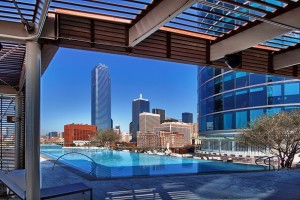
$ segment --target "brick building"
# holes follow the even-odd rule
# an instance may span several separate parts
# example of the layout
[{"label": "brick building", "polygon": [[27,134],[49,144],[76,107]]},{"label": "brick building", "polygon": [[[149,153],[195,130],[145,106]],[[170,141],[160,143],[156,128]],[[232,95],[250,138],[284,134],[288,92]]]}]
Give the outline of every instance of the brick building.
[{"label": "brick building", "polygon": [[159,134],[151,132],[143,133],[139,132],[137,135],[137,147],[142,148],[160,148],[160,141]]},{"label": "brick building", "polygon": [[69,124],[64,126],[64,146],[71,146],[76,141],[80,141],[87,142],[91,139],[89,138],[93,136],[96,134],[97,130],[97,126],[93,125],[81,124]]},{"label": "brick building", "polygon": [[177,148],[184,147],[185,142],[184,139],[184,134],[182,133],[173,132],[160,131],[159,134],[160,140],[160,144],[161,148],[167,148],[169,143],[169,148]]},{"label": "brick building", "polygon": [[144,149],[151,148],[167,148],[169,143],[169,148],[177,148],[184,147],[185,142],[184,138],[184,134],[182,133],[162,131],[159,131],[159,133],[150,132],[144,133],[138,133],[137,140],[137,147],[142,148],[146,148]]}]

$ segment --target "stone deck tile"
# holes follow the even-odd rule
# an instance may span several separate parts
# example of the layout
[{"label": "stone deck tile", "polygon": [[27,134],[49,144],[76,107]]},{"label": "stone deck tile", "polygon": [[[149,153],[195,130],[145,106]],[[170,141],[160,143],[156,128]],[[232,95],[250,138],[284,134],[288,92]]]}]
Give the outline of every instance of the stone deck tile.
[{"label": "stone deck tile", "polygon": [[[203,200],[208,199],[266,199],[274,200],[287,199],[295,200],[300,199],[300,170],[261,172],[238,173],[224,174],[196,175],[173,176],[163,177],[136,178],[113,180],[90,181],[60,166],[55,166],[53,172],[51,169],[54,164],[49,161],[42,161],[42,173],[43,187],[47,187],[78,182],[82,182],[89,186],[93,187],[94,196],[94,200],[127,199],[139,199],[143,200],[152,199],[174,200],[185,199],[199,199]],[[58,200],[74,200],[89,199],[88,195],[77,194],[56,198]]]}]

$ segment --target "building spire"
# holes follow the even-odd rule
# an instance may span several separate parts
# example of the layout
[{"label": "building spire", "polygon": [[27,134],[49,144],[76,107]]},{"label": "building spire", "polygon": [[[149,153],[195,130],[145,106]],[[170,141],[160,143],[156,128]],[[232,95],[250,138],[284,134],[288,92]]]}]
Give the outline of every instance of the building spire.
[{"label": "building spire", "polygon": [[142,99],[142,94],[140,94],[140,99]]}]

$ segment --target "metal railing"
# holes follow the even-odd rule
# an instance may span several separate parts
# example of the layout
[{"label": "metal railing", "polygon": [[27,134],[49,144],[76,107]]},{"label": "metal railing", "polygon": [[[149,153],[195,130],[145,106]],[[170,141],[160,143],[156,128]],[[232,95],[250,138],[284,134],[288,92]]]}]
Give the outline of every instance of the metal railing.
[{"label": "metal railing", "polygon": [[262,165],[257,162],[262,161],[264,165],[268,166],[268,170],[270,171],[272,166],[273,170],[276,170],[276,166],[272,164],[272,161],[275,161],[274,158],[277,158],[277,169],[280,169],[280,160],[278,156],[264,156],[260,157],[255,160],[255,164],[258,165]]},{"label": "metal railing", "polygon": [[79,154],[84,156],[88,158],[93,162],[94,166],[90,172],[87,174],[90,174],[96,169],[97,165],[97,163],[90,157],[82,153],[78,152],[69,152],[67,153],[66,153],[58,157],[55,161],[53,165],[52,170],[53,170],[55,166],[59,159],[66,155],[71,154]]}]

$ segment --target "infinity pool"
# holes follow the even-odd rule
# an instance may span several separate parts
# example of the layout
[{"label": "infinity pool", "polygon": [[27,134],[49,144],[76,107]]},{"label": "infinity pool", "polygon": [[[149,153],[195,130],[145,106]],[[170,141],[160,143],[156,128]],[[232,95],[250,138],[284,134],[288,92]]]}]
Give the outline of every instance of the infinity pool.
[{"label": "infinity pool", "polygon": [[97,178],[113,178],[122,177],[145,176],[167,175],[176,174],[190,174],[210,172],[225,172],[242,171],[265,170],[264,166],[238,164],[234,163],[227,163],[218,161],[202,160],[187,158],[180,158],[168,156],[149,155],[147,154],[118,151],[95,149],[62,148],[59,146],[41,146],[41,154],[56,160],[58,158],[62,156],[59,161],[83,172],[88,173]]}]

